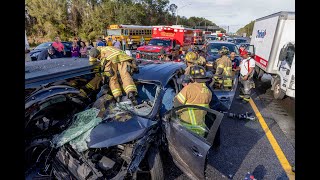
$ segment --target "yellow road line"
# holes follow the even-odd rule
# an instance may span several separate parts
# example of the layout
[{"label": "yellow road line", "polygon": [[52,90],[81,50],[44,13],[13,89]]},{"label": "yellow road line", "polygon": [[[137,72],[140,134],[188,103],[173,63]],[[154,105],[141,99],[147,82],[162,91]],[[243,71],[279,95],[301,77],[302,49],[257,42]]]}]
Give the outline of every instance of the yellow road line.
[{"label": "yellow road line", "polygon": [[292,168],[286,157],[283,152],[276,140],[265,121],[258,109],[256,105],[252,99],[251,98],[249,102],[257,117],[261,126],[265,133],[276,155],[288,177],[290,180],[294,180],[295,178],[295,174],[296,173],[292,172]]}]

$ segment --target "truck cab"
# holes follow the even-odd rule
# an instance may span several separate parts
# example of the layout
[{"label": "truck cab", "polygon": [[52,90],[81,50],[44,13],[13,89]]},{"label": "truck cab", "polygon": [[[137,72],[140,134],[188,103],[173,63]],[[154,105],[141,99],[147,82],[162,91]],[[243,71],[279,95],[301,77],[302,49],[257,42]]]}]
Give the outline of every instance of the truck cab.
[{"label": "truck cab", "polygon": [[141,59],[156,60],[160,58],[160,53],[161,49],[164,49],[167,55],[170,56],[171,56],[171,52],[173,51],[177,44],[177,42],[176,40],[172,38],[160,37],[155,37],[157,38],[152,38],[147,45],[143,46],[142,46],[137,49],[136,56],[137,59]]},{"label": "truck cab", "polygon": [[[139,47],[137,50],[136,55],[136,59],[139,60],[158,60],[160,56],[160,51],[163,49],[166,53],[167,57],[168,55],[171,60],[177,60],[172,58],[173,51],[177,51],[176,52],[174,52],[179,54],[182,50],[187,50],[193,42],[193,29],[187,28],[177,25],[175,25],[171,26],[153,26],[152,31],[152,38],[148,44],[144,46]],[[177,50],[173,50],[177,47],[180,48]]]},{"label": "truck cab", "polygon": [[289,42],[282,48],[280,52],[278,66],[278,70],[277,75],[272,78],[271,82],[272,86],[271,90],[273,90],[273,94],[276,99],[283,99],[285,95],[286,95],[293,98],[295,97],[295,46],[294,42]]}]

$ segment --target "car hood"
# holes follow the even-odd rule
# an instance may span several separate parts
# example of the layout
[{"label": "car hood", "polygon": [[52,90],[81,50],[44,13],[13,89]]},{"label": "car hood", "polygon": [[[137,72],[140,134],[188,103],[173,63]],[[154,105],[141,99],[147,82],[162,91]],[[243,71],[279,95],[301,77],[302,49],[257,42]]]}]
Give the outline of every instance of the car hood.
[{"label": "car hood", "polygon": [[154,52],[159,53],[161,50],[162,49],[166,50],[164,51],[169,51],[169,47],[158,46],[148,45],[147,45],[145,46],[140,47],[136,50],[146,52]]},{"label": "car hood", "polygon": [[90,142],[88,143],[88,147],[91,148],[105,148],[120,144],[126,143],[142,137],[147,130],[153,125],[157,123],[156,122],[151,120],[134,115],[132,118],[124,122],[114,121],[105,121],[96,126],[91,132],[90,135]]}]

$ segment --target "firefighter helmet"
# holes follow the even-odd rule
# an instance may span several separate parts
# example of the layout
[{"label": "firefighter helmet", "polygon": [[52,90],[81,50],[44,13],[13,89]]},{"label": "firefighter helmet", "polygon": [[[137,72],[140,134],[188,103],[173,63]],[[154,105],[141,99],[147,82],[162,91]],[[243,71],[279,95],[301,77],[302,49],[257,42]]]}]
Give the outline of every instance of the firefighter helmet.
[{"label": "firefighter helmet", "polygon": [[197,59],[197,54],[196,54],[193,52],[189,52],[187,53],[185,58],[187,62],[194,63]]},{"label": "firefighter helmet", "polygon": [[221,55],[227,55],[229,53],[229,49],[227,47],[223,46],[222,46],[219,52]]},{"label": "firefighter helmet", "polygon": [[94,47],[90,49],[89,54],[90,58],[89,56],[89,61],[96,61],[98,56],[100,55],[100,51],[96,48]]},{"label": "firefighter helmet", "polygon": [[189,74],[192,79],[203,79],[207,78],[206,73],[206,71],[204,67],[197,65],[193,65],[195,66],[191,66],[190,69],[190,74]]}]

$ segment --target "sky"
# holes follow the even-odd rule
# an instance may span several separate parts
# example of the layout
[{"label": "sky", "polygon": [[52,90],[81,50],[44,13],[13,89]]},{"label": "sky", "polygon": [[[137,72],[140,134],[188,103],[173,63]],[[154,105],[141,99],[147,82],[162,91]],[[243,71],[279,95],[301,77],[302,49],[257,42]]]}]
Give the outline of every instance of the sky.
[{"label": "sky", "polygon": [[[227,26],[229,26],[229,32],[236,32],[240,28],[244,26],[254,20],[280,11],[295,11],[295,0],[170,0],[170,4],[173,3],[178,6],[178,15],[187,17],[188,18],[192,16],[203,17],[210,20],[219,26],[227,30]],[[205,26],[202,23],[201,26]]]}]

